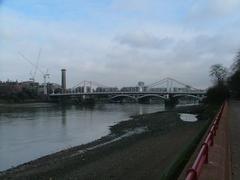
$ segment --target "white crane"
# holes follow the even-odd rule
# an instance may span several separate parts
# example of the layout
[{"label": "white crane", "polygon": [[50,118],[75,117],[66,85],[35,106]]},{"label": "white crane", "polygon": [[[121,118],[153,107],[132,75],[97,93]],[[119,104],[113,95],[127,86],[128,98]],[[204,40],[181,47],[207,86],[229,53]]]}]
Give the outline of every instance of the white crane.
[{"label": "white crane", "polygon": [[39,63],[40,57],[42,51],[40,47],[40,49],[37,57],[36,65],[35,65],[27,58],[20,52],[18,52],[19,55],[32,66],[35,68],[33,75],[31,72],[31,74],[32,78],[31,76],[30,80],[35,81],[35,78],[37,71],[41,73],[43,75],[43,79],[44,95],[47,95],[47,79],[50,78],[50,74],[48,73],[48,69],[45,74],[39,67]]}]

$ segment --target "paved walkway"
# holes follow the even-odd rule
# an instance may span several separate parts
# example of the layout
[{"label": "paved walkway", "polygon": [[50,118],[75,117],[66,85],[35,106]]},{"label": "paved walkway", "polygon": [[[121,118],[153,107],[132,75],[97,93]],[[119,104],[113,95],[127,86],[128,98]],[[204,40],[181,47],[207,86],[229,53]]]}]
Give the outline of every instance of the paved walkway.
[{"label": "paved walkway", "polygon": [[229,108],[227,103],[226,105],[223,112],[222,117],[220,121],[218,131],[217,129],[217,134],[214,139],[214,144],[209,150],[209,163],[204,165],[202,170],[200,174],[199,180],[227,180],[231,179],[230,175],[231,169],[230,157],[229,138],[229,118],[228,116]]},{"label": "paved walkway", "polygon": [[[222,118],[221,118],[217,132],[217,134],[214,139],[214,146],[210,147],[209,154],[209,163],[204,165],[201,171],[200,175],[199,180],[240,180],[240,101],[234,101],[232,100],[225,106]],[[185,168],[184,172],[191,166],[193,162]],[[187,176],[183,175],[178,179],[181,180]],[[197,149],[197,154],[199,151]]]},{"label": "paved walkway", "polygon": [[229,105],[230,105],[230,110],[229,114],[230,122],[230,145],[232,164],[232,179],[235,180],[240,180],[240,101],[231,101]]},{"label": "paved walkway", "polygon": [[220,123],[215,140],[214,146],[210,148],[209,157],[209,163],[204,166],[199,179],[202,180],[225,180],[229,179],[236,180],[240,180],[240,101],[230,101],[228,108],[226,108]]},{"label": "paved walkway", "polygon": [[[223,112],[222,117],[219,123],[219,127],[218,127],[216,136],[214,138],[214,145],[210,147],[208,157],[208,163],[203,165],[202,169],[199,176],[198,180],[231,180],[231,168],[229,140],[229,107],[227,103],[226,105]],[[179,180],[185,180],[187,171],[192,165],[196,158],[196,157],[200,150],[201,146],[201,142],[190,160],[183,171],[183,172],[178,179]],[[206,139],[204,137],[204,139],[202,141]]]}]

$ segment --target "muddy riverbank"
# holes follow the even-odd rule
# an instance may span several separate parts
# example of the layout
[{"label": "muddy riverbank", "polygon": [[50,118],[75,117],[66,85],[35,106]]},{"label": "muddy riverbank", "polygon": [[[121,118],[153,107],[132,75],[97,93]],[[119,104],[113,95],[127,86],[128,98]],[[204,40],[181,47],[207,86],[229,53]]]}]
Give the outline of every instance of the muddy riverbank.
[{"label": "muddy riverbank", "polygon": [[[177,155],[193,138],[207,122],[207,117],[201,113],[201,108],[191,107],[193,108],[180,108],[176,110],[135,116],[129,120],[121,122],[111,127],[110,126],[111,134],[93,142],[75,147],[50,155],[38,159],[3,172],[0,175],[0,179],[82,179],[158,179],[166,168],[170,165]],[[197,122],[185,122],[179,119],[179,112],[185,112],[197,114],[199,119]]]}]

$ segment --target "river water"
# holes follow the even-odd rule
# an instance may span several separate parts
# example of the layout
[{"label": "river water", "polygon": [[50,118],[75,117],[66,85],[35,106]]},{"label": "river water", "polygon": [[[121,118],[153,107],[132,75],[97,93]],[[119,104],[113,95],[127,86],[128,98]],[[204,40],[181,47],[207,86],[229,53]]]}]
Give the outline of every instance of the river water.
[{"label": "river water", "polygon": [[2,171],[12,167],[40,157],[52,153],[74,146],[90,142],[108,134],[109,132],[109,127],[123,120],[127,120],[129,116],[155,112],[164,110],[164,105],[160,104],[98,104],[92,108],[86,108],[78,106],[61,106],[53,104],[41,103],[35,103],[33,104],[1,105],[0,106],[0,171]]}]

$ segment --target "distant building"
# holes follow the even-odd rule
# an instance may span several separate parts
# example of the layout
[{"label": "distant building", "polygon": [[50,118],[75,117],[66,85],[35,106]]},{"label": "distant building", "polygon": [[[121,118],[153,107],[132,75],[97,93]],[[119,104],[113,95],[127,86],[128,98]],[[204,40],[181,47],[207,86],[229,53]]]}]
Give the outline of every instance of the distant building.
[{"label": "distant building", "polygon": [[138,82],[139,92],[144,92],[144,85],[145,83],[141,81]]},{"label": "distant building", "polygon": [[38,82],[30,81],[25,81],[18,83],[24,88],[29,89],[38,88],[39,84]]},{"label": "distant building", "polygon": [[173,87],[173,92],[190,92],[191,90],[191,89],[187,87],[181,88]]},{"label": "distant building", "polygon": [[[62,88],[61,85],[54,83],[47,83],[47,94],[58,93],[60,93]],[[42,84],[38,86],[38,95],[44,95],[44,84]]]},{"label": "distant building", "polygon": [[119,91],[117,87],[97,87],[96,90],[96,92],[118,92]]},{"label": "distant building", "polygon": [[26,93],[28,97],[33,98],[37,97],[38,95],[38,90],[39,84],[38,82],[30,81],[22,81],[24,82],[20,82],[20,84],[22,87],[22,91],[25,95]]},{"label": "distant building", "polygon": [[121,90],[119,91],[126,92],[145,92],[149,89],[147,88],[149,87],[145,86],[145,83],[141,81],[140,80],[137,84],[137,86],[129,87],[125,87],[121,88]]},{"label": "distant building", "polygon": [[67,91],[67,92],[76,93],[89,93],[95,91],[89,86],[80,86],[74,89],[75,90],[69,89]]},{"label": "distant building", "polygon": [[149,88],[148,91],[153,92],[159,92],[163,93],[167,92],[167,88]]},{"label": "distant building", "polygon": [[83,93],[84,91],[84,86],[81,86],[77,87],[74,91],[74,92],[79,93]]},{"label": "distant building", "polygon": [[7,96],[12,94],[16,94],[23,91],[21,90],[23,89],[21,84],[16,81],[15,82],[13,81],[8,81],[4,82],[0,81],[0,96]]},{"label": "distant building", "polygon": [[137,86],[135,87],[125,87],[121,88],[121,90],[119,91],[124,92],[139,92],[140,88]]}]

